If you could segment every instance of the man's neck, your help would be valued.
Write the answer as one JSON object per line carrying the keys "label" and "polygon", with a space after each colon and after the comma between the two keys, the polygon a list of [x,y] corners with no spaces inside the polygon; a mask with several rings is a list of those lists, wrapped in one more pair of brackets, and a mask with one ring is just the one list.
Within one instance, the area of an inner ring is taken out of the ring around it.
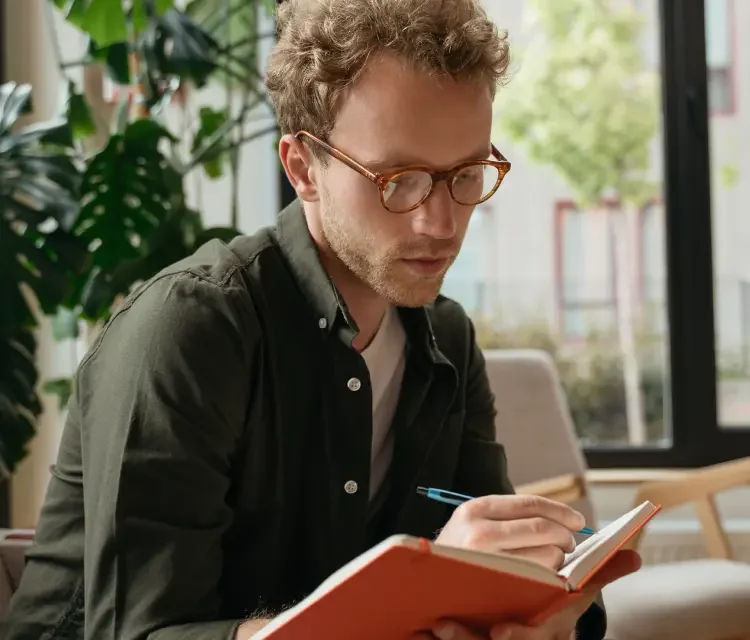
{"label": "man's neck", "polygon": [[385,315],[388,305],[386,301],[367,286],[346,267],[331,249],[326,240],[320,223],[319,212],[313,207],[303,202],[306,222],[313,241],[317,246],[321,263],[346,303],[349,312],[358,326],[359,332],[353,341],[352,346],[359,352],[363,351],[370,343],[375,336]]}
{"label": "man's neck", "polygon": [[368,346],[375,336],[389,306],[387,302],[368,287],[334,256],[330,255],[326,252],[321,252],[321,261],[338,291],[346,303],[349,312],[356,323],[359,331],[351,345],[360,353]]}

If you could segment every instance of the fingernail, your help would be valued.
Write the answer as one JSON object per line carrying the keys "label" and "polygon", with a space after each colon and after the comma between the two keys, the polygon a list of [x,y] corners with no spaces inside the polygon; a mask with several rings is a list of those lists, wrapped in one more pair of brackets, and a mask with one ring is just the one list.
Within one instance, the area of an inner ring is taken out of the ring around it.
{"label": "fingernail", "polygon": [[451,624],[444,624],[440,625],[433,630],[433,634],[440,640],[451,640],[455,637],[456,633],[456,627]]}

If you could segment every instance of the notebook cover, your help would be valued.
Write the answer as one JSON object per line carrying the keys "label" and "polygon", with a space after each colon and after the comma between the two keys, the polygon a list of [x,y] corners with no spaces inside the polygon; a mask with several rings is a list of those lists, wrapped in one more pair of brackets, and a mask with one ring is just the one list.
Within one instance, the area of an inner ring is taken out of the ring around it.
{"label": "notebook cover", "polygon": [[256,637],[277,640],[298,640],[302,638],[324,638],[328,640],[410,640],[417,631],[430,629],[439,619],[452,619],[478,631],[488,631],[493,624],[510,620],[527,621],[540,611],[551,609],[558,601],[576,597],[567,592],[562,577],[558,586],[500,572],[431,553],[427,544],[420,549],[400,546],[389,548],[327,593],[268,634],[262,632]]}

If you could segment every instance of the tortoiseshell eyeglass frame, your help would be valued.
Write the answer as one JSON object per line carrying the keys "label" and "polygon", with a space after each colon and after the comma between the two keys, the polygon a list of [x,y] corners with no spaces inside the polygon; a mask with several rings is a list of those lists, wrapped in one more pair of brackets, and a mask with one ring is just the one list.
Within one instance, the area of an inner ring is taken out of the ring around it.
{"label": "tortoiseshell eyeglass frame", "polygon": [[[491,144],[491,155],[497,160],[473,160],[464,162],[447,171],[435,171],[425,166],[408,166],[381,173],[371,171],[346,154],[306,131],[302,130],[295,134],[295,139],[307,138],[330,155],[359,173],[374,183],[379,188],[380,198],[383,207],[391,213],[407,213],[416,209],[430,196],[436,184],[446,179],[449,192],[454,201],[465,206],[475,206],[484,202],[494,195],[511,167],[511,163],[499,152],[495,146]],[[453,183],[452,178],[463,169],[478,165],[489,165],[498,169],[498,177],[496,183],[486,196],[479,201],[470,205],[458,201],[453,194]],[[390,181],[410,171],[419,171],[429,174],[432,179],[432,186],[420,201],[408,209],[395,211],[388,207],[385,198],[385,189]]]}

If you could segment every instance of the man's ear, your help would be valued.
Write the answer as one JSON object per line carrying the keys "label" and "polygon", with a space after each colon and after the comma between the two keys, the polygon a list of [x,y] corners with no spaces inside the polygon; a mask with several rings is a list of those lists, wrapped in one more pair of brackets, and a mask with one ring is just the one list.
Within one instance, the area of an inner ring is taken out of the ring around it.
{"label": "man's ear", "polygon": [[316,183],[318,168],[314,162],[309,148],[291,134],[284,134],[279,143],[279,155],[286,174],[292,186],[301,200],[309,202],[316,202],[320,198]]}

